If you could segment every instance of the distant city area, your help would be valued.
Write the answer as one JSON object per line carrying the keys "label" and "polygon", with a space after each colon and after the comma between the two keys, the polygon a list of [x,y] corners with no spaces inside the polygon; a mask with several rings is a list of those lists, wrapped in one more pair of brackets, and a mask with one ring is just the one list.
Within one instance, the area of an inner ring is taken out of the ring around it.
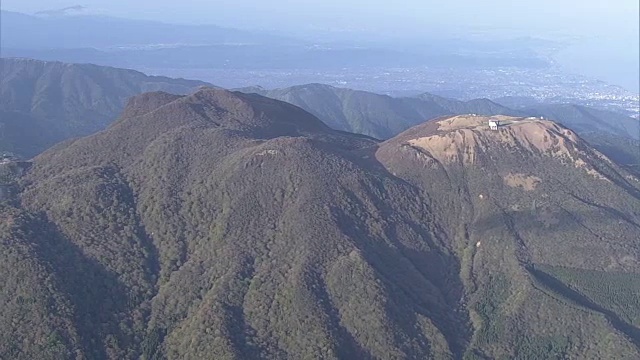
{"label": "distant city area", "polygon": [[487,98],[497,100],[508,98],[511,106],[524,105],[528,102],[570,103],[590,106],[602,109],[615,111],[640,119],[640,98],[638,94],[610,84],[578,75],[574,75],[554,67],[538,69],[514,68],[490,68],[492,69],[427,67],[417,68],[367,68],[347,68],[339,70],[293,69],[281,70],[205,69],[154,69],[146,68],[138,69],[151,74],[200,79],[226,88],[239,88],[251,86],[261,86],[268,89],[279,88],[308,83],[323,83],[335,86],[375,92],[396,96],[410,96],[426,92],[457,99],[466,100],[478,98]]}

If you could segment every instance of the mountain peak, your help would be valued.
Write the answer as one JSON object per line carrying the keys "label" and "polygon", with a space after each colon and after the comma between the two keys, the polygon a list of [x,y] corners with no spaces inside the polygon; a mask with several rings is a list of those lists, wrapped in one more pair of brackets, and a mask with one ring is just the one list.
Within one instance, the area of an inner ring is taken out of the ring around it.
{"label": "mountain peak", "polygon": [[255,94],[248,94],[215,88],[203,88],[189,96],[182,97],[176,101],[188,106],[199,115],[224,127],[237,130],[260,129],[270,133],[275,132],[279,135],[291,135],[303,132],[329,131],[330,129],[324,123],[305,111],[288,103],[268,98]]}
{"label": "mountain peak", "polygon": [[[196,138],[203,142],[199,148],[210,148],[211,144],[238,138],[257,140],[270,140],[280,138],[312,138],[351,148],[372,144],[370,140],[356,136],[339,134],[309,113],[290,104],[253,94],[247,94],[214,88],[203,88],[191,95],[181,96],[160,92],[142,94],[131,99],[121,117],[105,131],[57,147],[57,151],[63,151],[70,157],[76,157],[76,162],[67,164],[74,167],[79,163],[87,164],[112,163],[128,164],[140,157],[148,147],[160,146],[170,139],[181,143],[185,138],[191,139],[190,145],[195,146]],[[44,159],[57,152],[48,150],[39,156]]]}
{"label": "mountain peak", "polygon": [[316,118],[304,111],[290,104],[260,96],[256,94],[248,94],[211,87],[201,87],[191,95],[185,96],[179,96],[161,92],[146,93],[131,98],[120,121],[154,112],[153,118],[157,121],[162,118],[170,119],[178,117],[184,118],[186,114],[190,114],[187,120],[202,120],[220,126],[232,129],[263,128],[269,128],[277,124],[294,126],[299,129],[316,130],[328,130],[329,128]]}
{"label": "mountain peak", "polygon": [[437,119],[409,130],[390,142],[400,142],[428,155],[434,160],[441,164],[482,165],[486,165],[490,162],[495,162],[508,155],[535,157],[551,157],[579,168],[585,168],[590,174],[600,178],[606,178],[589,165],[594,157],[610,162],[606,157],[588,146],[572,131],[552,121],[533,117],[479,116],[472,114]]}

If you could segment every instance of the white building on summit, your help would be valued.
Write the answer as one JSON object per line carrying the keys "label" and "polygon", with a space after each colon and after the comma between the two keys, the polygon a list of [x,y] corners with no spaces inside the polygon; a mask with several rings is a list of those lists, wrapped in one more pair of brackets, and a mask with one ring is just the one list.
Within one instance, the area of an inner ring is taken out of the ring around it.
{"label": "white building on summit", "polygon": [[492,130],[498,130],[498,128],[500,124],[500,122],[495,120],[489,120],[489,128]]}

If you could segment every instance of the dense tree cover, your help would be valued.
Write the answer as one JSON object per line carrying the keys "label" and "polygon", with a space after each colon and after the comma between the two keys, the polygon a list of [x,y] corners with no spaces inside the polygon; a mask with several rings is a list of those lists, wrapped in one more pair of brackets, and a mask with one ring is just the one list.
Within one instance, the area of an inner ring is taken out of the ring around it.
{"label": "dense tree cover", "polygon": [[588,142],[597,149],[617,163],[626,167],[626,169],[640,176],[640,140],[636,140],[627,137],[612,135],[605,132],[587,132],[580,135]]}
{"label": "dense tree cover", "polygon": [[555,266],[544,266],[540,268],[555,277],[592,301],[606,309],[612,311],[619,316],[626,322],[636,327],[640,326],[640,279],[636,274],[619,272],[610,272],[578,269]]}
{"label": "dense tree cover", "polygon": [[[0,358],[191,359],[355,359],[486,359],[639,358],[634,312],[622,305],[634,292],[625,290],[605,291],[579,274],[621,277],[610,286],[624,286],[638,273],[640,198],[639,180],[577,138],[565,146],[569,157],[555,157],[532,147],[528,137],[510,146],[494,142],[478,129],[477,163],[438,162],[434,153],[410,145],[412,139],[446,133],[431,122],[383,143],[361,136],[333,131],[312,115],[292,105],[254,95],[207,89],[186,97],[155,93],[134,97],[120,119],[102,133],[58,145],[34,159],[32,167],[15,182],[20,195],[0,208],[0,292]],[[506,182],[510,173],[521,173],[525,162],[527,175],[539,178],[533,189]],[[557,127],[537,135],[559,144],[567,129]],[[560,267],[577,271],[578,275],[558,275]]]}

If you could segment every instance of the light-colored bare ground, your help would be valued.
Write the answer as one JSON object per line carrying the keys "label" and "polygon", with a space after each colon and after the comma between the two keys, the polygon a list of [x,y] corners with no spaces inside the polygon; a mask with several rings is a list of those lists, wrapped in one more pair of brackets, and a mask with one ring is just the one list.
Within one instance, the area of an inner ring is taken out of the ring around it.
{"label": "light-colored bare ground", "polygon": [[[534,118],[523,118],[504,116],[482,116],[462,115],[445,119],[438,122],[438,130],[443,133],[409,140],[408,144],[426,150],[434,158],[443,163],[457,163],[473,164],[477,161],[478,153],[489,151],[491,146],[499,146],[501,151],[507,148],[523,149],[532,152],[560,158],[573,164],[579,168],[583,168],[590,174],[601,179],[606,178],[587,165],[581,157],[582,153],[577,145],[580,140],[574,132],[551,121]],[[497,131],[489,129],[489,121],[500,121],[500,126]],[[596,153],[599,157],[607,159],[602,154]]]}
{"label": "light-colored bare ground", "polygon": [[519,187],[523,188],[526,191],[531,191],[535,190],[542,181],[540,178],[533,176],[528,176],[524,174],[518,174],[509,174],[503,178],[506,185],[516,188]]}

